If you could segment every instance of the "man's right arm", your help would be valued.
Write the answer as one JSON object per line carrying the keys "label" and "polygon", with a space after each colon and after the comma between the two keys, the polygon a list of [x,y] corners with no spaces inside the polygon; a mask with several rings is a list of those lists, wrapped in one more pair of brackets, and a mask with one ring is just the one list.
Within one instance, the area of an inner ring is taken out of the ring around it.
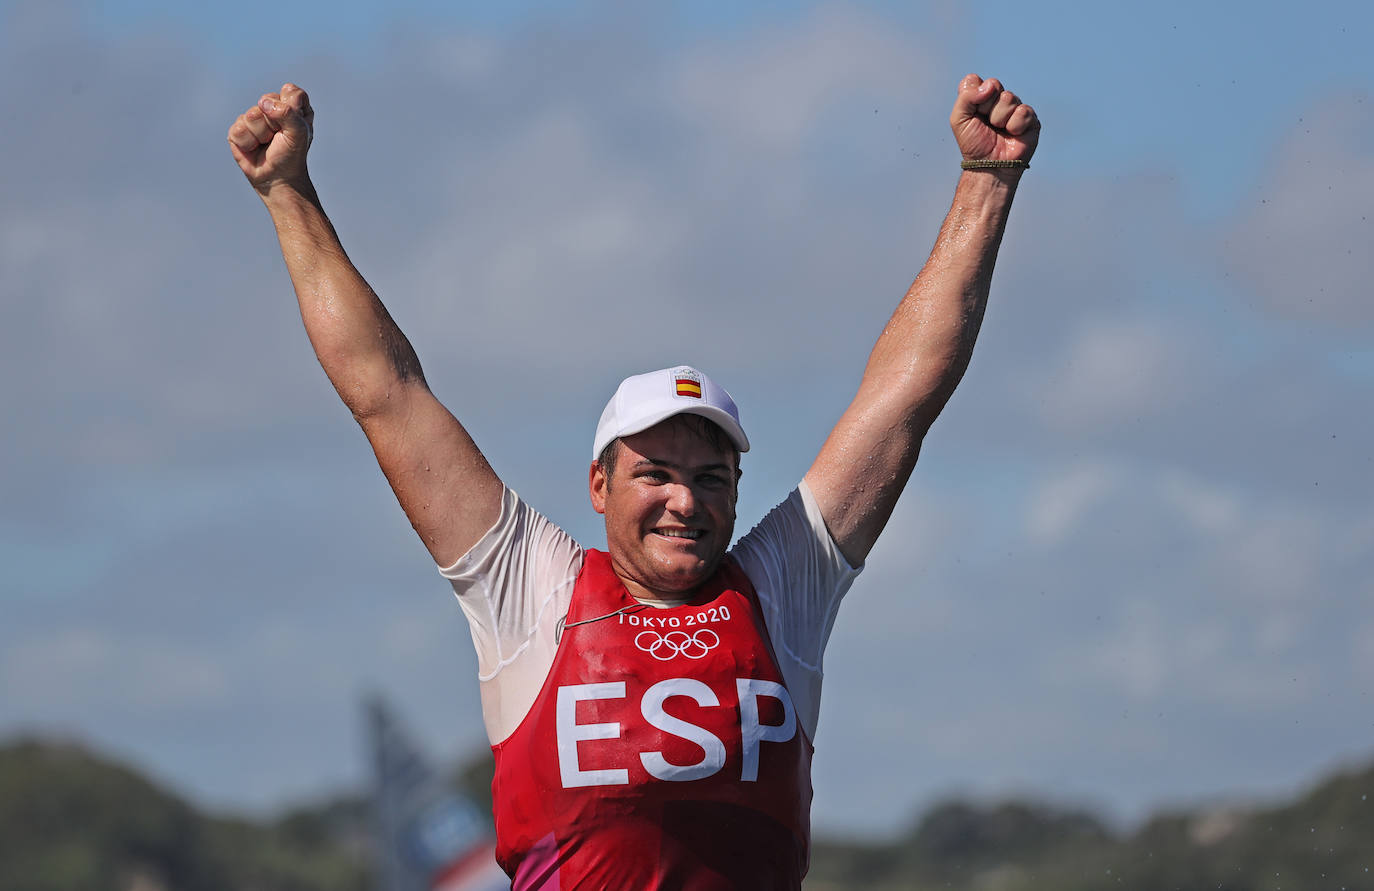
{"label": "man's right arm", "polygon": [[305,91],[287,83],[280,92],[267,94],[237,119],[227,132],[232,154],[270,212],[311,344],[330,381],[365,433],[400,504],[438,565],[449,566],[481,538],[499,517],[503,485],[462,425],[430,392],[415,352],[379,299],[347,257],[309,178],[306,162],[314,115]]}

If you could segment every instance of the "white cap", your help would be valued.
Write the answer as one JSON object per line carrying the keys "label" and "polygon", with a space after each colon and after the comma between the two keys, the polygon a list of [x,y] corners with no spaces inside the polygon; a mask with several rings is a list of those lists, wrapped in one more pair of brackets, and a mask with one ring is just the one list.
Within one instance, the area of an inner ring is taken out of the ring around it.
{"label": "white cap", "polygon": [[596,430],[591,460],[597,460],[607,445],[614,439],[643,431],[675,415],[686,413],[699,415],[716,423],[727,435],[741,453],[749,451],[749,442],[740,424],[737,406],[727,391],[714,383],[707,375],[690,366],[677,366],[625,378],[604,409]]}

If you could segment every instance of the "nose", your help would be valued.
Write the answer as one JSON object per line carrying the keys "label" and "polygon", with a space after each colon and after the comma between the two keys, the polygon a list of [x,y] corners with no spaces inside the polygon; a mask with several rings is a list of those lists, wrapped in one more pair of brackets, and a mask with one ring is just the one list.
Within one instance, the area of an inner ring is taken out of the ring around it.
{"label": "nose", "polygon": [[695,514],[697,501],[696,496],[690,485],[679,483],[670,483],[667,506],[670,511],[681,517],[690,517]]}

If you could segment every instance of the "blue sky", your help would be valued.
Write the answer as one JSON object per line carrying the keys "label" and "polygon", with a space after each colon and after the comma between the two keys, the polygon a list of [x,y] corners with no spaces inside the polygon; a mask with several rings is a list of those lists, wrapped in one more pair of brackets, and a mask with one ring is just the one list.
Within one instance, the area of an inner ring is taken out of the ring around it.
{"label": "blue sky", "polygon": [[929,438],[912,485],[839,618],[829,657],[817,757],[816,825],[832,831],[891,832],[942,794],[1037,794],[1132,819],[1159,805],[1286,794],[1335,766],[1374,754],[1374,454],[1370,207],[1374,205],[1374,79],[1358,41],[1374,29],[1364,4],[1153,4],[1148,8],[994,4],[678,4],[647,12],[627,4],[323,4],[13,3],[0,7],[0,194],[0,370],[6,375],[0,544],[9,571],[0,593],[0,735],[37,730],[78,735],[135,760],[209,805],[264,810],[361,779],[358,696],[371,689],[390,695],[434,752],[449,758],[482,746],[473,662],[463,621],[309,352],[267,219],[227,156],[223,131],[256,96],[290,78],[309,88],[319,115],[311,168],[347,248],[415,342],[431,382],[514,488],[589,545],[601,540],[584,492],[587,443],[601,405],[621,375],[686,360],[703,365],[735,393],[756,448],[746,459],[739,533],[796,483],[853,389],[872,340],[924,257],[954,185],[956,157],[944,123],[955,82],[970,70],[1001,77],[1041,112],[1046,133],[1013,213],[982,338],[966,381]]}

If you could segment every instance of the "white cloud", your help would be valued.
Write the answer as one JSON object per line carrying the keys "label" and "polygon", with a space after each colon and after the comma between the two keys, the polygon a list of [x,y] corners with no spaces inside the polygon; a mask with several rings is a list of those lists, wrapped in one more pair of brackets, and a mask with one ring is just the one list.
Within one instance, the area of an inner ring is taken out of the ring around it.
{"label": "white cloud", "polygon": [[[817,130],[829,112],[870,111],[875,95],[899,106],[894,120],[910,111],[914,97],[929,98],[930,48],[851,8],[818,11],[789,29],[769,31],[740,44],[713,43],[654,61],[629,81],[572,73],[589,81],[586,89],[557,89],[530,101],[513,85],[531,47],[513,44],[486,50],[491,93],[480,107],[458,88],[441,88],[428,102],[450,107],[467,125],[436,134],[422,157],[389,166],[401,192],[433,197],[432,215],[364,225],[408,233],[392,252],[364,263],[422,338],[443,331],[441,350],[421,350],[422,358],[444,369],[451,355],[471,365],[518,364],[510,348],[548,368],[595,364],[621,369],[657,359],[665,342],[694,344],[704,364],[715,354],[794,354],[793,344],[821,343],[841,325],[875,332],[914,274],[918,257],[870,295],[874,253],[898,244],[910,203],[892,199],[879,208],[864,203],[841,225],[817,209],[837,204],[813,155],[832,136]],[[330,139],[352,145],[365,129],[351,109]],[[846,311],[856,291],[872,304],[871,317]],[[786,313],[788,337],[760,338],[754,331],[777,329],[779,313]],[[923,132],[944,133],[942,114],[919,122]],[[873,169],[890,164],[908,180],[894,147]],[[369,160],[350,148],[335,164],[362,165]],[[615,342],[617,349],[588,355],[588,343]],[[464,342],[460,351],[448,347],[448,331]]]}
{"label": "white cloud", "polygon": [[1191,338],[1159,321],[1117,318],[1101,318],[1081,324],[1057,358],[1059,363],[1046,377],[1034,380],[1035,391],[1049,418],[1060,430],[1099,430],[1158,415],[1181,393],[1191,355]]}
{"label": "white cloud", "polygon": [[[1354,672],[1362,684],[1369,686],[1374,686],[1374,620],[1368,620],[1361,625],[1353,636],[1352,645],[1352,660]],[[1364,595],[1369,597],[1369,591]]]}
{"label": "white cloud", "polygon": [[1322,569],[1328,550],[1326,546],[1332,520],[1322,516],[1307,505],[1295,505],[1279,500],[1265,503],[1252,504],[1245,520],[1234,529],[1232,534],[1216,544],[1213,558],[1222,594],[1244,601],[1260,601],[1272,604],[1296,604],[1321,594]]}
{"label": "white cloud", "polygon": [[1075,532],[1091,510],[1109,496],[1119,483],[1121,472],[1101,464],[1084,463],[1069,469],[1046,481],[1032,497],[1026,517],[1026,532],[1032,541],[1042,546],[1058,545]]}
{"label": "white cloud", "polygon": [[1154,699],[1159,695],[1177,663],[1173,650],[1173,642],[1167,626],[1168,620],[1160,614],[1160,607],[1156,604],[1141,600],[1132,600],[1125,605],[1121,618],[1113,634],[1101,642],[1094,655],[1093,670],[1110,679],[1133,699]]}
{"label": "white cloud", "polygon": [[1374,194],[1374,96],[1341,91],[1341,95],[1309,109],[1291,130],[1253,196],[1246,213],[1223,236],[1223,254],[1231,269],[1252,289],[1261,306],[1281,317],[1334,326],[1374,324],[1374,301],[1370,297],[1370,282],[1374,280]]}
{"label": "white cloud", "polygon": [[1356,632],[1346,626],[1359,598],[1345,587],[1350,578],[1369,574],[1369,552],[1353,557],[1351,531],[1367,524],[1285,495],[1237,487],[1174,466],[1113,465],[1087,459],[1049,479],[1028,501],[1025,536],[1034,546],[1054,545],[1053,560],[1042,583],[1071,593],[1076,604],[1096,616],[1083,637],[1083,617],[1045,642],[1058,681],[1104,687],[1129,698],[1203,702],[1241,712],[1258,707],[1297,708],[1344,669],[1316,655]]}
{"label": "white cloud", "polygon": [[181,645],[151,632],[137,637],[117,637],[102,629],[72,625],[17,644],[0,655],[0,673],[9,707],[46,717],[58,715],[70,718],[86,709],[133,709],[145,711],[172,712],[188,706],[205,707],[223,699],[230,688],[223,666],[213,654],[197,647]]}
{"label": "white cloud", "polygon": [[[812,130],[835,103],[852,102],[860,98],[908,102],[911,95],[929,94],[934,66],[928,47],[912,43],[887,25],[852,7],[827,7],[787,29],[771,32],[764,39],[721,45],[688,57],[675,76],[675,97],[700,121],[700,125],[728,142],[740,140],[786,155],[802,150]],[[951,85],[941,85],[942,90],[952,96]]]}
{"label": "white cloud", "polygon": [[1176,469],[1170,469],[1163,472],[1159,487],[1159,493],[1166,502],[1178,511],[1183,520],[1199,534],[1219,535],[1231,530],[1241,520],[1242,504],[1236,494],[1210,481]]}
{"label": "white cloud", "polygon": [[413,610],[390,617],[378,631],[379,642],[392,661],[418,665],[433,663],[434,655],[453,642],[454,626],[434,622],[434,610],[417,611]]}
{"label": "white cloud", "polygon": [[499,71],[500,47],[494,42],[471,33],[441,33],[436,35],[431,43],[422,49],[426,63],[443,79],[455,85],[482,84]]}

